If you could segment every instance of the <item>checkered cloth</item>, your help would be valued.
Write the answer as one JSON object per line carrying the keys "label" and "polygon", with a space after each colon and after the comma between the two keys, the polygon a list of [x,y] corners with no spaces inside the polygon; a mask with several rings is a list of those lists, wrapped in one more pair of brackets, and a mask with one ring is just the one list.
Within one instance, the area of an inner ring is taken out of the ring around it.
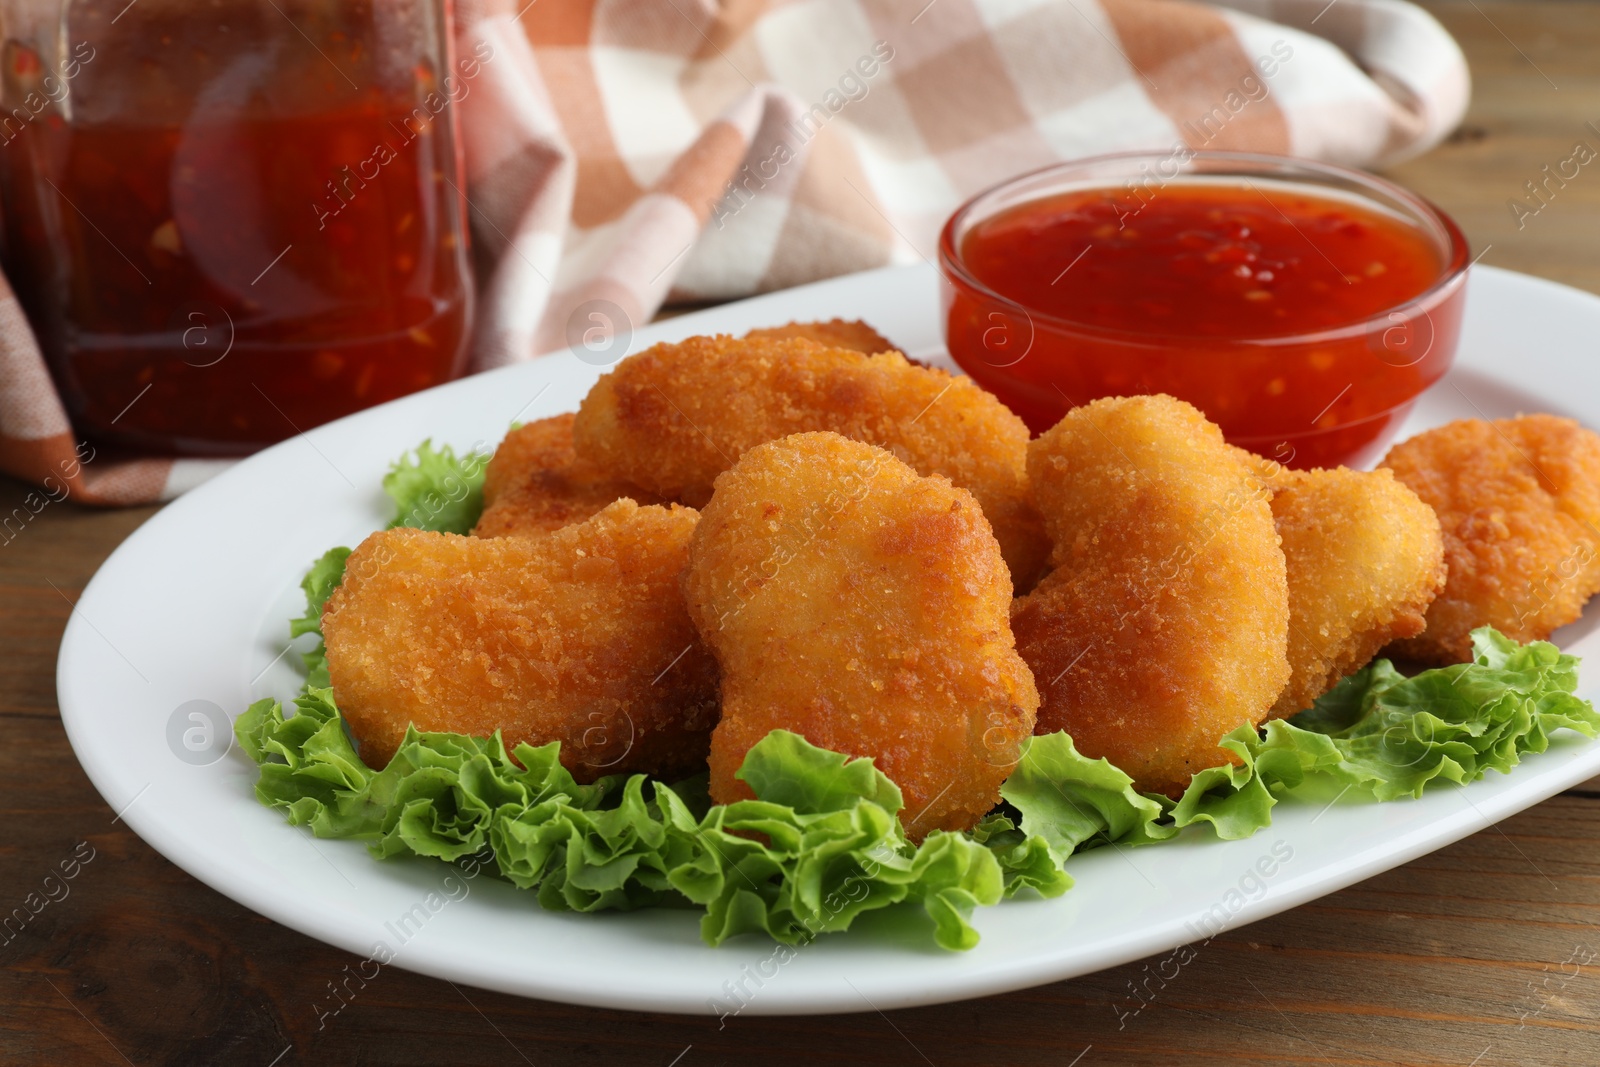
{"label": "checkered cloth", "polygon": [[[457,52],[486,57],[460,107],[480,290],[471,368],[487,369],[567,347],[569,324],[603,299],[642,324],[665,302],[720,300],[931,256],[942,221],[969,195],[1008,176],[1060,160],[1117,150],[1199,148],[1267,151],[1368,166],[1390,163],[1435,145],[1462,118],[1468,95],[1468,74],[1458,46],[1431,16],[1399,0],[1232,0],[1208,5],[1160,0],[469,0],[457,6]],[[225,466],[225,461],[102,458],[75,438],[14,297],[0,291],[0,468],[39,485],[26,508],[63,496],[103,505],[171,498]]]}

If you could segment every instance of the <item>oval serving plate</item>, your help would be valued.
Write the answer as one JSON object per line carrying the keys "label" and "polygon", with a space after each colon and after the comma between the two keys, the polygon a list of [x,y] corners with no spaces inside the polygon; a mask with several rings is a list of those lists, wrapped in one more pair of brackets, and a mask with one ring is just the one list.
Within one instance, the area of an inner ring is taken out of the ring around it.
{"label": "oval serving plate", "polygon": [[[1191,834],[1152,849],[1101,848],[1068,861],[1077,886],[1058,900],[1012,900],[974,915],[983,942],[966,954],[937,951],[919,914],[896,908],[791,953],[749,936],[712,950],[697,937],[697,911],[663,909],[591,916],[544,912],[530,895],[488,878],[463,879],[441,863],[372,860],[359,842],[317,840],[254,800],[255,766],[236,748],[207,763],[179,760],[169,737],[198,722],[187,716],[203,701],[236,715],[259,696],[290,697],[299,685],[285,621],[304,607],[296,585],[309,564],[333,544],[354,544],[389,518],[379,484],[390,462],[425,437],[463,448],[492,448],[510,423],[572,410],[603,369],[565,353],[458,381],[320,427],[249,458],[160,511],[115,551],[87,587],[68,624],[57,669],[61,715],[75,752],[98,790],[134,831],[194,877],[277,922],[362,956],[378,954],[417,972],[527,996],[617,1008],[694,1013],[822,1013],[894,1008],[976,997],[1072,977],[1166,950],[1301,904],[1460,839],[1600,772],[1600,748],[1567,731],[1512,773],[1390,804],[1285,802],[1276,807],[1274,825],[1248,840],[1224,843]],[[1600,362],[1574,358],[1600,330],[1600,298],[1507,271],[1475,267],[1459,359],[1450,375],[1422,399],[1401,436],[1456,418],[1548,410],[1600,427]],[[936,281],[931,266],[916,265],[836,279],[683,316],[637,330],[627,347],[799,320],[861,317],[916,356],[950,366],[940,343]],[[1592,697],[1600,688],[1600,644],[1594,610],[1554,638],[1570,652],[1596,656],[1579,692]]]}

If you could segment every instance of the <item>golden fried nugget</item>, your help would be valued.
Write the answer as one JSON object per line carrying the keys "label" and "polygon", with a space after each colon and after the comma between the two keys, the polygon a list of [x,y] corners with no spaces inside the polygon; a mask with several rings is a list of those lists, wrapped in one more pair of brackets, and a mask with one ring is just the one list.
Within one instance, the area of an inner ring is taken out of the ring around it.
{"label": "golden fried nugget", "polygon": [[869,355],[887,351],[898,351],[899,348],[861,320],[849,321],[837,318],[824,322],[792,322],[779,327],[754,329],[744,335],[746,339],[801,339],[813,341],[823,347],[852,350]]}
{"label": "golden fried nugget", "polygon": [[1233,455],[1246,466],[1250,477],[1268,494],[1289,483],[1296,472],[1273,458],[1266,457],[1244,448],[1230,444],[1228,448]]}
{"label": "golden fried nugget", "polygon": [[1429,663],[1466,662],[1471,658],[1470,631],[1489,624],[1519,643],[1548,637],[1555,628],[1578,619],[1585,603],[1600,587],[1600,436],[1569,419],[1541,414],[1496,421],[1462,420],[1425,432],[1393,448],[1382,463],[1437,513],[1442,528],[1448,579],[1443,591],[1427,611],[1425,632],[1392,647],[1398,656]]}
{"label": "golden fried nugget", "polygon": [[973,497],[941,477],[923,477],[882,449],[826,432],[795,435],[753,448],[720,478],[694,537],[684,586],[691,616],[722,668],[722,717],[710,744],[711,796],[720,803],[754,795],[735,774],[749,749],[774,729],[794,730],[814,744],[856,756],[867,756],[903,790],[905,830],[918,840],[933,829],[968,829],[999,800],[998,791],[1031,733],[1038,700],[1032,677],[1016,653],[1007,621],[1012,586],[997,544]]}
{"label": "golden fried nugget", "polygon": [[717,706],[715,662],[695,636],[679,586],[697,513],[681,506],[647,506],[623,499],[593,517],[537,539],[483,539],[397,528],[373,534],[348,558],[344,579],[323,614],[329,672],[339,705],[368,763],[381,767],[392,757],[409,726],[485,737],[500,729],[507,746],[561,741],[561,762],[582,782],[613,773],[644,771],[668,780],[703,769]]}
{"label": "golden fried nugget", "polygon": [[888,449],[922,475],[941,474],[976,497],[993,528],[1018,588],[1030,588],[1049,549],[1028,492],[1026,469],[1027,428],[1017,416],[967,378],[911,365],[897,351],[871,355],[794,340],[746,339],[716,336],[658,345],[626,359],[597,383],[582,403],[573,431],[578,453],[611,474],[660,495],[697,506],[709,499],[714,479],[751,447],[794,433],[827,430]]}
{"label": "golden fried nugget", "polygon": [[1265,491],[1199,410],[1166,395],[1103,399],[1074,409],[1029,447],[1029,476],[1053,543],[1056,569],[1013,607],[1012,627],[1020,654],[1033,670],[1042,697],[1036,733],[1067,730],[1083,754],[1107,758],[1134,778],[1140,789],[1177,794],[1200,769],[1231,761],[1217,741],[1236,727],[1262,722],[1289,678],[1287,654],[1288,594],[1285,566]]}
{"label": "golden fried nugget", "polygon": [[509,432],[487,465],[483,489],[484,510],[472,532],[477,537],[540,535],[589,518],[616,500],[626,497],[644,505],[664,502],[653,494],[611,477],[576,455],[572,442],[572,412],[526,424]]}
{"label": "golden fried nugget", "polygon": [[1365,665],[1391,640],[1416,636],[1424,630],[1424,614],[1446,581],[1440,525],[1432,510],[1386,469],[1367,473],[1340,468],[1279,472],[1271,507],[1286,563],[1290,615],[1287,650],[1292,676],[1272,709],[1272,717],[1290,716],[1304,709],[1346,675]]}

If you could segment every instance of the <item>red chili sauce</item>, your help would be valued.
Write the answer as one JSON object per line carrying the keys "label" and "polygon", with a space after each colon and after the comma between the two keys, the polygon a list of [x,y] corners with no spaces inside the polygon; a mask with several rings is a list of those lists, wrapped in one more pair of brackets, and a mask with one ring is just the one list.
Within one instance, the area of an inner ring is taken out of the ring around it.
{"label": "red chili sauce", "polygon": [[949,349],[964,369],[1041,433],[1071,407],[1097,397],[1164,392],[1192,402],[1220,425],[1230,440],[1300,468],[1366,459],[1382,444],[1422,390],[1443,373],[1454,350],[1460,315],[1459,286],[1445,307],[1407,305],[1438,283],[1447,268],[1434,241],[1410,223],[1374,207],[1278,186],[1182,183],[1136,196],[1119,189],[1079,190],[1019,204],[973,225],[958,250],[969,275],[1019,308],[962,284],[946,285]]}

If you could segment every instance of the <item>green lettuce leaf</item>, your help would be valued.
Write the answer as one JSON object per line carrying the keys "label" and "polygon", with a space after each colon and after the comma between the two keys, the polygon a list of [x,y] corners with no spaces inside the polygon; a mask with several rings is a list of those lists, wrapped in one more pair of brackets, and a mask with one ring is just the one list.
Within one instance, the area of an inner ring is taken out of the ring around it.
{"label": "green lettuce leaf", "polygon": [[1001,787],[1001,797],[1021,814],[1021,829],[1044,839],[1059,858],[1064,859],[1080,848],[1111,842],[1145,843],[1170,837],[1177,831],[1157,821],[1166,813],[1161,801],[1137,792],[1130,777],[1105,759],[1090,760],[1078,753],[1069,734],[1062,732],[1033,737],[1021,761]]}
{"label": "green lettuce leaf", "polygon": [[1220,741],[1238,762],[1199,771],[1178,800],[1139,794],[1128,776],[1104,760],[1087,761],[1064,733],[1035,737],[1024,758],[1002,788],[1002,796],[1021,818],[996,832],[985,822],[972,834],[1006,841],[1042,838],[1063,861],[1075,851],[1110,842],[1145,844],[1166,840],[1187,826],[1204,824],[1222,840],[1242,839],[1271,824],[1271,811],[1283,795],[1310,782],[1376,801],[1420,796],[1432,782],[1474,782],[1491,769],[1508,773],[1525,753],[1546,751],[1551,731],[1566,727],[1593,739],[1600,731],[1600,717],[1589,702],[1576,696],[1578,660],[1545,641],[1519,645],[1487,626],[1473,632],[1474,661],[1405,677],[1383,659],[1345,679],[1294,719],[1269,721],[1261,730],[1241,726]]}
{"label": "green lettuce leaf", "polygon": [[1244,838],[1270,822],[1270,811],[1280,795],[1315,777],[1378,801],[1420,796],[1434,782],[1466,783],[1482,778],[1489,769],[1508,774],[1525,753],[1546,751],[1551,730],[1568,728],[1593,739],[1600,731],[1600,717],[1590,703],[1576,696],[1578,659],[1541,640],[1520,645],[1485,626],[1473,632],[1474,661],[1403,676],[1386,660],[1378,660],[1340,682],[1306,711],[1287,721],[1270,721],[1261,734],[1245,726],[1226,737],[1222,745],[1240,757],[1240,765],[1208,769],[1198,774],[1170,813],[1177,828],[1205,821],[1224,839]]}
{"label": "green lettuce leaf", "polygon": [[258,801],[283,811],[291,825],[309,825],[321,836],[360,836],[344,831],[346,825],[335,821],[343,798],[363,792],[376,774],[359,759],[328,689],[309,690],[295,701],[296,713],[285,719],[279,701],[268,699],[253,703],[235,722],[234,733],[243,750],[260,766],[260,776],[255,790]]}
{"label": "green lettuce leaf", "polygon": [[784,944],[801,944],[822,933],[843,930],[862,912],[905,901],[920,903],[935,925],[935,942],[946,948],[965,949],[978,942],[968,920],[974,906],[998,902],[1005,888],[1001,866],[994,854],[965,835],[934,831],[918,846],[907,841],[897,816],[902,804],[900,790],[867,759],[852,759],[812,746],[797,734],[778,729],[749,750],[738,776],[750,784],[758,799],[712,807],[701,824],[698,845],[707,850],[690,861],[674,882],[688,898],[707,907],[701,934],[711,944],[748,930],[760,930]]}
{"label": "green lettuce leaf", "polygon": [[397,459],[383,479],[383,489],[396,505],[396,513],[388,528],[409,527],[438,532],[468,534],[476,523],[483,509],[482,486],[489,455],[474,451],[458,458],[449,444],[435,449],[429,439],[424,441],[412,452]]}
{"label": "green lettuce leaf", "polygon": [[740,772],[757,799],[710,807],[703,802],[703,781],[692,780],[679,791],[638,774],[579,785],[560,764],[558,744],[507,751],[501,739],[409,731],[393,759],[379,772],[361,763],[328,689],[316,687],[297,699],[292,717],[271,699],[252,704],[234,726],[242,749],[261,767],[256,797],[319,836],[364,839],[378,858],[412,854],[450,860],[489,851],[500,874],[552,910],[592,911],[677,903],[703,906],[702,936],[711,944],[754,930],[791,945],[846,928],[863,912],[905,902],[920,905],[933,922],[935,942],[950,949],[969,949],[979,939],[969,920],[974,907],[996,903],[1013,885],[1060,893],[1068,883],[1042,840],[983,844],[964,834],[934,832],[918,845],[908,841],[898,819],[901,791],[869,761],[828,752],[787,731],[775,731],[751,749]]}
{"label": "green lettuce leaf", "polygon": [[295,638],[307,633],[316,633],[319,639],[314,649],[301,655],[307,671],[307,687],[325,688],[329,686],[326,664],[326,649],[321,637],[321,616],[327,600],[342,580],[346,561],[352,550],[346,547],[335,547],[324,554],[304,576],[301,585],[307,600],[307,610],[303,615],[290,621],[290,637]]}
{"label": "green lettuce leaf", "polygon": [[1334,749],[1328,737],[1298,729],[1279,719],[1265,724],[1266,737],[1250,726],[1241,726],[1221,740],[1221,747],[1239,756],[1241,763],[1208,768],[1194,775],[1187,789],[1175,804],[1169,803],[1171,824],[1177,829],[1204,822],[1223,840],[1240,840],[1271,824],[1271,810],[1276,803],[1273,787],[1299,785],[1310,769],[1307,765],[1320,759],[1324,765]]}
{"label": "green lettuce leaf", "polygon": [[898,812],[904,803],[899,787],[878,770],[871,759],[855,759],[811,745],[800,735],[784,730],[772,732],[761,744],[759,755],[753,760],[748,758],[734,777],[746,781],[762,800],[792,807],[797,813],[810,814],[838,810],[862,799],[872,801],[888,811]]}
{"label": "green lettuce leaf", "polygon": [[1063,869],[1061,856],[1043,835],[1026,835],[1020,828],[1020,814],[1013,810],[998,810],[985,816],[969,833],[972,840],[990,849],[1000,866],[1003,879],[1003,896],[1010,898],[1029,888],[1045,898],[1060,896],[1073,886],[1073,880]]}

